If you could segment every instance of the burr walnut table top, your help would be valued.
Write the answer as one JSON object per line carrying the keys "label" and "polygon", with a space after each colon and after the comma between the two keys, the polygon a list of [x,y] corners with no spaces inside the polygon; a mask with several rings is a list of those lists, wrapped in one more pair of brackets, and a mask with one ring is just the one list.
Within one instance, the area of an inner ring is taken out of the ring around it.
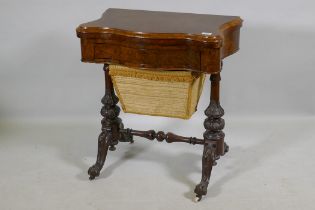
{"label": "burr walnut table top", "polygon": [[82,24],[77,29],[77,36],[81,39],[82,55],[82,61],[98,63],[108,63],[119,64],[131,67],[135,67],[149,69],[174,70],[184,70],[199,71],[209,73],[219,72],[221,68],[221,60],[237,51],[239,47],[239,33],[242,21],[239,17],[235,16],[208,15],[202,14],[164,12],[137,10],[117,9],[107,9],[100,19]]}

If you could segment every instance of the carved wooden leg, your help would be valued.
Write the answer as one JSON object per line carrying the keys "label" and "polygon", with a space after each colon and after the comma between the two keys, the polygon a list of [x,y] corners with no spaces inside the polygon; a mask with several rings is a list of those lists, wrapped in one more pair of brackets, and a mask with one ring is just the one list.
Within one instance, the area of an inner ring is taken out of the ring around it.
{"label": "carved wooden leg", "polygon": [[117,144],[120,137],[120,127],[123,127],[121,120],[118,116],[120,112],[120,108],[116,105],[118,102],[118,97],[115,95],[112,82],[109,73],[109,66],[105,63],[104,67],[106,87],[105,90],[105,95],[102,99],[103,106],[101,110],[101,114],[103,118],[101,122],[102,124],[102,131],[98,139],[98,151],[96,163],[91,167],[89,168],[88,173],[90,175],[90,179],[93,179],[99,175],[105,161],[108,149],[115,150],[115,145]]}
{"label": "carved wooden leg", "polygon": [[215,160],[215,155],[216,145],[211,142],[207,142],[209,143],[205,143],[203,152],[202,163],[202,175],[201,182],[196,186],[194,191],[196,194],[197,201],[200,201],[203,195],[206,195],[210,177],[211,175],[212,168],[214,164]]}
{"label": "carved wooden leg", "polygon": [[98,151],[96,163],[91,167],[89,168],[88,173],[90,175],[89,179],[91,180],[98,176],[99,176],[101,170],[104,164],[107,154],[109,146],[109,143],[111,138],[110,133],[108,133],[105,131],[99,135],[98,142]]}
{"label": "carved wooden leg", "polygon": [[224,114],[224,109],[220,106],[219,97],[219,91],[220,73],[216,74],[212,74],[210,78],[211,82],[211,92],[210,103],[206,110],[205,109],[205,114],[207,118],[204,122],[204,126],[206,130],[203,135],[205,142],[202,161],[202,176],[200,184],[197,185],[194,192],[197,194],[197,201],[201,200],[202,196],[207,194],[207,189],[213,165],[216,165],[216,160],[219,159],[220,155],[224,155],[228,148],[224,142],[224,134],[222,130],[225,124],[224,120],[221,118]]}

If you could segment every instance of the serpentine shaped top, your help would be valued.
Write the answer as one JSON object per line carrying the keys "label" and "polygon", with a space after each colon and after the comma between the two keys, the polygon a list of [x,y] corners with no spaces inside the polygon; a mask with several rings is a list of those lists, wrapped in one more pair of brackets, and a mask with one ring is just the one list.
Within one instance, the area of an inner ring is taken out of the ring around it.
{"label": "serpentine shaped top", "polygon": [[79,25],[76,30],[78,36],[81,40],[82,62],[103,63],[123,65],[129,67],[145,69],[176,70],[183,70],[196,71],[208,73],[216,73],[221,71],[221,60],[239,50],[239,45],[240,29],[242,25],[242,19],[237,16],[230,16],[199,14],[137,10],[118,9],[109,9],[105,11],[100,19]]}
{"label": "serpentine shaped top", "polygon": [[81,38],[83,37],[88,38],[89,34],[102,33],[111,33],[142,38],[148,38],[161,39],[165,38],[170,39],[190,39],[203,42],[216,41],[222,39],[225,31],[236,26],[240,27],[242,24],[242,19],[237,16],[232,16],[210,15],[204,14],[182,13],[168,12],[152,11],[138,10],[118,9],[110,8],[104,12],[102,17],[97,20],[82,24],[77,29],[77,35]]}

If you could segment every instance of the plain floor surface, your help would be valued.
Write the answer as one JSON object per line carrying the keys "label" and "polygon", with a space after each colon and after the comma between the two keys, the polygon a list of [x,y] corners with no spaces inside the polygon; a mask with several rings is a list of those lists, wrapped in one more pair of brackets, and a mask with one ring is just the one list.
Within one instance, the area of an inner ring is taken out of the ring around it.
{"label": "plain floor surface", "polygon": [[[315,118],[287,118],[275,119],[250,119],[232,118],[226,120],[226,140],[230,146],[230,152],[218,161],[218,165],[214,167],[207,195],[198,203],[193,203],[195,185],[200,181],[202,146],[182,143],[151,142],[137,137],[134,144],[119,143],[116,151],[110,151],[100,177],[93,181],[88,181],[87,168],[95,162],[97,143],[97,137],[100,127],[97,121],[63,122],[53,121],[9,122],[0,124],[0,210],[41,210],[90,210],[99,209],[114,210],[118,209],[139,210],[214,209],[267,210],[313,210],[315,194],[315,151]],[[155,125],[158,130],[174,131],[179,134],[188,133],[195,135],[204,131],[201,123],[193,122],[188,125],[167,123],[167,119]],[[136,120],[129,120],[128,125],[136,129],[154,127]]]}

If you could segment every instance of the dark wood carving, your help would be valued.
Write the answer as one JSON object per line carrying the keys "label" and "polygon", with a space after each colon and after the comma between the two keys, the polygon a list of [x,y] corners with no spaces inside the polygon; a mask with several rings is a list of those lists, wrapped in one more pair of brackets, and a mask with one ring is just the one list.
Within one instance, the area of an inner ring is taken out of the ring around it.
{"label": "dark wood carving", "polygon": [[98,151],[96,163],[91,167],[89,168],[88,173],[90,175],[90,179],[94,179],[97,175],[98,176],[104,164],[107,154],[108,149],[115,150],[115,145],[117,144],[120,137],[119,129],[124,126],[123,125],[121,120],[118,116],[120,112],[120,108],[117,105],[118,101],[118,97],[115,95],[112,82],[109,73],[109,69],[107,64],[104,65],[105,81],[106,82],[105,89],[105,95],[102,99],[103,106],[101,110],[101,114],[103,118],[101,122],[102,126],[102,131],[98,138]]}
{"label": "dark wood carving", "polygon": [[195,192],[197,194],[197,198],[200,200],[202,196],[207,194],[207,189],[213,165],[216,165],[216,160],[219,159],[220,155],[224,155],[228,148],[227,146],[225,149],[224,139],[225,135],[222,130],[225,124],[224,120],[221,118],[224,114],[224,111],[220,104],[219,97],[220,73],[216,74],[212,74],[210,78],[211,84],[211,90],[210,103],[205,111],[205,115],[208,116],[204,122],[204,126],[206,130],[203,135],[205,140],[203,156],[202,161],[202,176],[200,184],[196,185]]}
{"label": "dark wood carving", "polygon": [[196,186],[194,191],[196,194],[197,201],[200,201],[202,197],[202,196],[207,194],[207,190],[211,174],[212,168],[214,164],[216,157],[216,144],[212,143],[208,141],[205,141],[205,142],[202,159],[202,175],[201,182]]}
{"label": "dark wood carving", "polygon": [[156,139],[157,141],[161,142],[165,140],[168,143],[179,142],[183,142],[191,144],[204,144],[204,140],[203,139],[199,139],[195,137],[185,137],[177,135],[174,134],[169,132],[165,134],[163,131],[161,131],[155,132],[154,130],[142,131],[135,130],[129,129],[124,129],[120,131],[121,133],[130,135],[134,136],[138,136],[152,140]]}
{"label": "dark wood carving", "polygon": [[[224,111],[220,104],[219,96],[220,92],[220,74],[222,67],[222,59],[236,52],[239,48],[239,37],[242,21],[239,17],[233,16],[205,15],[187,13],[157,12],[137,10],[115,9],[108,9],[99,20],[82,24],[75,30],[81,42],[81,53],[83,62],[104,63],[105,81],[105,95],[102,100],[103,106],[101,110],[102,120],[102,130],[98,139],[98,151],[96,163],[88,171],[91,180],[99,175],[105,161],[108,150],[114,150],[118,142],[128,142],[133,143],[133,136],[143,137],[150,140],[165,141],[169,143],[180,142],[203,145],[202,168],[201,182],[196,186],[194,191],[197,196],[197,200],[201,199],[207,192],[212,169],[218,159],[228,151],[229,147],[224,141],[225,134],[223,130],[225,123],[222,118]],[[205,112],[206,118],[204,122],[205,131],[202,139],[193,137],[185,137],[161,131],[155,132],[154,130],[144,131],[125,129],[123,123],[119,117],[120,109],[117,105],[118,101],[109,73],[109,64],[117,64],[150,70],[184,70],[200,72],[211,74],[211,90],[210,103]]]}

